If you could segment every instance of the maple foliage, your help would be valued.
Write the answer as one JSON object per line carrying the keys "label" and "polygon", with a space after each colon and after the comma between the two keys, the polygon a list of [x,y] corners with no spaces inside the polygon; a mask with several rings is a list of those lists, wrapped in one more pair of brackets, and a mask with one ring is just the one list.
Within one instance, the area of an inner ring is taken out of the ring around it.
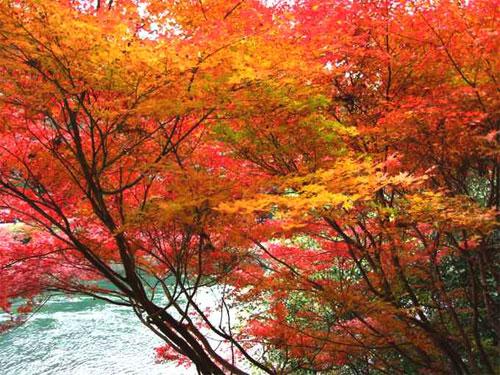
{"label": "maple foliage", "polygon": [[40,296],[58,292],[89,295],[133,309],[139,320],[164,340],[166,345],[156,349],[158,360],[193,366],[202,374],[286,373],[495,373],[498,344],[498,267],[500,186],[498,108],[498,5],[492,0],[450,1],[327,1],[273,2],[249,1],[15,0],[0,2],[0,269],[0,308],[18,321],[40,303]]}

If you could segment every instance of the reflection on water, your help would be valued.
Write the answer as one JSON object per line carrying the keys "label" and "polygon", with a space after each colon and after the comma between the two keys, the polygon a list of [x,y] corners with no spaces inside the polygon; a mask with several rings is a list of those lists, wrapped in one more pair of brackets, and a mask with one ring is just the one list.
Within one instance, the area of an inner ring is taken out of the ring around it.
{"label": "reflection on water", "polygon": [[133,313],[125,307],[115,306],[86,297],[79,298],[59,297],[51,300],[25,324],[0,336],[0,374],[4,375],[117,375],[128,374],[132,375],[187,374],[187,370],[162,364],[156,364],[154,358],[154,347],[161,345],[161,340],[141,325]]}

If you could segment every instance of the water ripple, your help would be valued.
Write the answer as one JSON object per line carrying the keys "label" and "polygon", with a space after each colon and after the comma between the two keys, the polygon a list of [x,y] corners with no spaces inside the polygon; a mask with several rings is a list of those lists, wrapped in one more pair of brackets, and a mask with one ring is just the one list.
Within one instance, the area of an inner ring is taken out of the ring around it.
{"label": "water ripple", "polygon": [[154,347],[161,345],[161,340],[141,325],[131,311],[126,308],[111,305],[88,298],[74,298],[70,299],[61,297],[50,301],[24,325],[12,331],[0,336],[0,374],[7,375],[132,375],[188,374],[187,370],[172,367],[155,363],[154,356]]}

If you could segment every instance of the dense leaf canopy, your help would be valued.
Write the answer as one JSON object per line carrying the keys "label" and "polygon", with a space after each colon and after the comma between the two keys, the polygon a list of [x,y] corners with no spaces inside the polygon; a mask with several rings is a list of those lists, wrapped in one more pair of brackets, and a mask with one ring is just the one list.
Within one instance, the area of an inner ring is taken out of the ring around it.
{"label": "dense leaf canopy", "polygon": [[[86,294],[131,308],[141,322],[163,338],[166,345],[157,349],[158,360],[195,366],[200,373],[338,374],[493,374],[498,365],[498,212],[500,200],[498,69],[498,3],[493,0],[329,0],[325,1],[191,0],[6,0],[0,2],[0,223],[0,308],[13,317],[2,328],[18,323],[50,293]],[[209,292],[211,305],[202,302]]]}

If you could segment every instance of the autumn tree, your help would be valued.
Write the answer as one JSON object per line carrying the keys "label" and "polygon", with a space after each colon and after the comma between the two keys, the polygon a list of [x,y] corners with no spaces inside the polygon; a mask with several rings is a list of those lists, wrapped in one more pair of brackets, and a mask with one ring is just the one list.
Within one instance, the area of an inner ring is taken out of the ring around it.
{"label": "autumn tree", "polygon": [[[166,342],[156,351],[160,360],[192,363],[200,373],[387,373],[472,374],[495,373],[498,342],[498,218],[499,200],[497,58],[497,4],[492,0],[454,1],[311,1],[271,3],[256,1],[49,1],[23,0],[0,3],[0,182],[1,220],[5,223],[0,246],[0,308],[18,317],[37,305],[38,296],[56,292],[88,295],[131,308],[142,322]],[[202,300],[211,291],[209,307]]]}

